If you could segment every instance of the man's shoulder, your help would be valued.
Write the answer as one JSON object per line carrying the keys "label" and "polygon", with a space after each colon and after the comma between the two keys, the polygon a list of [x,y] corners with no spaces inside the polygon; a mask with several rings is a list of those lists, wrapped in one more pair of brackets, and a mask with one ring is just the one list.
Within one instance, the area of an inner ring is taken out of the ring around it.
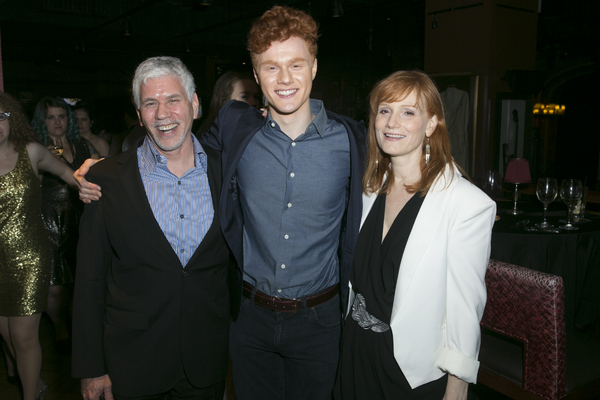
{"label": "man's shoulder", "polygon": [[240,117],[246,113],[249,117],[253,117],[259,120],[264,120],[260,111],[254,107],[244,102],[235,100],[231,100],[223,106],[219,114],[227,115],[227,118],[236,117]]}
{"label": "man's shoulder", "polygon": [[230,139],[231,135],[245,135],[251,131],[255,131],[261,127],[264,123],[261,111],[241,101],[231,100],[220,110],[219,114],[214,123],[220,133],[223,144]]}
{"label": "man's shoulder", "polygon": [[366,131],[365,130],[365,126],[363,121],[357,121],[351,118],[341,114],[339,114],[325,109],[328,119],[332,119],[343,124],[348,126],[352,129],[356,129],[362,132]]}
{"label": "man's shoulder", "polygon": [[131,148],[126,151],[110,157],[106,158],[92,166],[89,171],[89,180],[96,183],[100,181],[105,181],[118,176],[116,171],[126,162],[132,158],[137,159],[137,148]]}

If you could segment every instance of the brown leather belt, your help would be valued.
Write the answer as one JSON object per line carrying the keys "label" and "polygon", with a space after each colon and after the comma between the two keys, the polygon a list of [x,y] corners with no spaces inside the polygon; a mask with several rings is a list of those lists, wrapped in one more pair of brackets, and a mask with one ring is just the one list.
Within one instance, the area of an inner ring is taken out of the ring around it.
{"label": "brown leather belt", "polygon": [[[289,313],[294,313],[302,309],[302,302],[305,300],[307,308],[312,308],[328,301],[337,295],[339,290],[339,285],[335,285],[323,292],[314,296],[297,299],[285,299],[269,296],[266,294],[259,291],[256,291],[254,295],[254,303],[270,310]],[[246,282],[243,282],[243,293],[244,297],[251,299],[251,297],[254,287]]]}

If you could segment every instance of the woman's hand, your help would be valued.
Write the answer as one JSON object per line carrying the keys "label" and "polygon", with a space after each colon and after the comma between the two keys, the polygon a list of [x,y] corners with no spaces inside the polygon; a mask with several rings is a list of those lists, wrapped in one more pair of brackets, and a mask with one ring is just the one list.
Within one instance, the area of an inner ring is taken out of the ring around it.
{"label": "woman's hand", "polygon": [[466,400],[468,392],[468,382],[462,380],[453,375],[448,374],[448,378],[446,390],[443,400]]}

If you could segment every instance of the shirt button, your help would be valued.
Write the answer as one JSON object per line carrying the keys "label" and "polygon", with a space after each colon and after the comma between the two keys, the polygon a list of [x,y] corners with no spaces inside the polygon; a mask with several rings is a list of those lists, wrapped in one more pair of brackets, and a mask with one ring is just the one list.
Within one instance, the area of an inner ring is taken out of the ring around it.
{"label": "shirt button", "polygon": [[281,267],[281,269],[285,269],[286,268],[285,264],[282,264]]}
{"label": "shirt button", "polygon": [[286,239],[289,239],[289,235],[285,234],[287,235],[284,235],[285,240]]}
{"label": "shirt button", "polygon": [[180,249],[180,253],[184,253],[185,250],[184,249]]}
{"label": "shirt button", "polygon": [[296,146],[296,142],[292,142],[292,146],[295,147]]}
{"label": "shirt button", "polygon": [[292,203],[288,203],[287,206],[289,208],[293,207],[292,206]]}
{"label": "shirt button", "polygon": [[177,184],[180,185],[181,185],[181,181],[178,181]]}
{"label": "shirt button", "polygon": [[182,220],[184,218],[184,214],[181,214],[180,217]]}
{"label": "shirt button", "polygon": [[290,173],[290,177],[293,177],[291,178],[295,177],[295,175],[292,171],[292,173]]}
{"label": "shirt button", "polygon": [[278,289],[277,292],[280,293],[282,292],[282,289]]}
{"label": "shirt button", "polygon": [[273,122],[272,121],[270,125],[272,126],[270,127],[275,127],[276,124]]}

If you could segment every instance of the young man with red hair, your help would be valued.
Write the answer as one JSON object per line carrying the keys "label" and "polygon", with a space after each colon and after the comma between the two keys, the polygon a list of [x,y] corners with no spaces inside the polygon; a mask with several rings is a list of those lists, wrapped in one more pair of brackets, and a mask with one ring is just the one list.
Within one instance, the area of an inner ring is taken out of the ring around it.
{"label": "young man with red hair", "polygon": [[266,119],[255,109],[240,102],[230,102],[224,107],[212,128],[202,139],[204,143],[222,151],[223,186],[220,202],[220,214],[224,235],[238,264],[243,282],[242,301],[239,318],[231,325],[230,346],[237,397],[244,399],[330,399],[338,361],[342,310],[346,308],[349,273],[362,210],[361,195],[365,133],[363,124],[325,110],[322,101],[310,99],[312,82],[317,72],[317,24],[307,13],[288,7],[274,6],[252,25],[248,40],[256,80],[268,102],[268,114]]}

